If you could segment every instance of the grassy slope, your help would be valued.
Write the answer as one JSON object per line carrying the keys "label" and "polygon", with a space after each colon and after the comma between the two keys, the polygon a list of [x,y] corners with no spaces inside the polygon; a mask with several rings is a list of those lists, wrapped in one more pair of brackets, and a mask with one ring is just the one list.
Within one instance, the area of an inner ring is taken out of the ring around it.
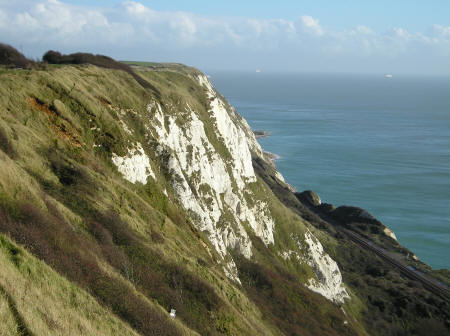
{"label": "grassy slope", "polygon": [[57,333],[67,335],[110,335],[114,334],[127,335],[137,335],[130,327],[98,304],[96,300],[86,292],[75,285],[69,282],[54,271],[43,262],[38,260],[23,249],[19,247],[4,235],[0,235],[0,267],[2,271],[0,279],[0,322],[0,334],[7,335],[15,335],[20,331],[24,334],[47,335]]}
{"label": "grassy slope", "polygon": [[[15,278],[26,288],[35,286],[35,294],[29,303],[19,310],[30,329],[47,322],[36,309],[37,298],[51,292],[46,305],[61,308],[56,312],[46,311],[53,321],[65,320],[73,314],[73,320],[94,328],[104,323],[124,328],[128,325],[140,334],[211,334],[248,335],[295,334],[312,335],[318,332],[330,335],[363,333],[359,323],[352,320],[348,327],[343,324],[345,317],[339,308],[298,284],[310,276],[306,268],[280,262],[277,252],[288,239],[290,232],[303,233],[307,223],[282,205],[273,195],[267,196],[276,217],[278,245],[268,250],[258,238],[252,237],[258,250],[253,261],[240,260],[239,265],[244,287],[235,286],[225,278],[212,246],[194,226],[172,194],[159,158],[153,154],[156,143],[147,140],[143,123],[149,116],[145,106],[152,100],[159,100],[168,113],[174,113],[186,103],[200,112],[201,119],[210,126],[208,136],[218,152],[226,157],[226,150],[217,139],[206,110],[206,98],[202,89],[186,75],[196,71],[176,65],[152,71],[140,70],[140,74],[158,90],[144,89],[129,75],[121,71],[101,69],[91,66],[51,66],[46,70],[3,70],[0,75],[0,231],[10,236],[14,243],[3,237],[5,244],[19,244],[24,263],[45,269],[43,278],[24,274],[11,263],[9,252],[1,249],[0,256],[8,265],[11,274],[0,278],[8,293],[0,295],[0,314],[7,328],[14,328],[14,315],[8,307],[8,294],[14,302],[23,302],[24,294],[10,286]],[[141,142],[153,162],[158,183],[150,181],[146,186],[130,184],[119,175],[110,160],[111,152],[122,154],[137,141]],[[65,287],[73,288],[93,310],[105,307],[97,323],[91,323],[83,305],[64,309]],[[253,186],[256,193],[267,194],[268,188],[260,181]],[[120,127],[119,118],[132,126],[133,135],[128,134]],[[171,320],[166,312],[171,308],[177,308],[177,320]],[[52,279],[44,287],[37,285],[47,277]],[[42,260],[36,262],[23,248]]]}

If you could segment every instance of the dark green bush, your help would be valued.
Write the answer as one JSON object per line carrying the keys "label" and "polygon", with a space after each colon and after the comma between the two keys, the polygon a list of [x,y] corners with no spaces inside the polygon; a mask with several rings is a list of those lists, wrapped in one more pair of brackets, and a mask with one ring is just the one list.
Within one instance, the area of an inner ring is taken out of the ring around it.
{"label": "dark green bush", "polygon": [[0,64],[16,67],[23,68],[30,68],[33,64],[33,62],[27,59],[24,55],[14,48],[12,46],[1,43],[0,44]]}

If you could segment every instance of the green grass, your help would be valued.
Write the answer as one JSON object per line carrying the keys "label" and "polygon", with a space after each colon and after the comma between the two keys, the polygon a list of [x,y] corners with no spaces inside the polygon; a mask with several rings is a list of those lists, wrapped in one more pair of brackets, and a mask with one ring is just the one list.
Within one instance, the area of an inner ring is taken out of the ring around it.
{"label": "green grass", "polygon": [[182,64],[176,63],[165,63],[151,62],[129,61],[121,61],[121,63],[137,67],[150,68],[154,71],[173,71],[189,75],[197,74],[201,73],[196,69]]}

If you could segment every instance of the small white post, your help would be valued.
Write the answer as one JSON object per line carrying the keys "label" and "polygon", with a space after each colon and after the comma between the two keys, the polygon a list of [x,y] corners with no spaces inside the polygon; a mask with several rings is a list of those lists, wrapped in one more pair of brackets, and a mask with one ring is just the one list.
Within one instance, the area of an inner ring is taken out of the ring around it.
{"label": "small white post", "polygon": [[176,310],[175,309],[171,309],[170,314],[171,317],[174,318],[176,317]]}

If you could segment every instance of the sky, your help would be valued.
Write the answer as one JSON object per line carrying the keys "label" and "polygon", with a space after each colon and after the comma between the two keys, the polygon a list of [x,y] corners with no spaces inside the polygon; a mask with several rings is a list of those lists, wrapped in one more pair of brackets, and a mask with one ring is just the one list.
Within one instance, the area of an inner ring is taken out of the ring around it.
{"label": "sky", "polygon": [[120,60],[129,60],[185,63],[199,68],[204,71],[254,71],[258,69],[269,72],[307,72],[421,74],[450,76],[450,1],[446,0],[379,0],[375,1],[351,0],[279,0],[275,1],[233,0],[171,0],[99,1],[77,0],[0,0],[0,42],[11,44],[29,57],[40,58],[49,48],[65,53],[81,51],[107,55]]}

